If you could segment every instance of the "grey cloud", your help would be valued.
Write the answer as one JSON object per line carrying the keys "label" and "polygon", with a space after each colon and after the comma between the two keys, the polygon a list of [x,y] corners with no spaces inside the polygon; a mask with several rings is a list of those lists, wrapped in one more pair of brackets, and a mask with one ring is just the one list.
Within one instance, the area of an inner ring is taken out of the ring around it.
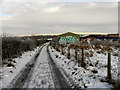
{"label": "grey cloud", "polygon": [[[39,34],[44,33],[48,34],[55,33],[53,34],[60,33],[70,31],[79,33],[82,32],[93,32],[112,33],[116,33],[118,32],[117,27],[118,20],[117,3],[80,3],[72,5],[69,3],[48,3],[44,5],[39,3],[35,4],[31,6],[31,4],[27,5],[26,4],[28,3],[23,3],[27,6],[24,7],[20,10],[20,14],[10,18],[12,19],[8,20],[7,19],[2,21],[3,23],[3,32],[7,32],[13,34],[19,34],[19,35],[39,33]],[[46,7],[49,11],[49,8],[53,8],[55,7],[59,7],[58,11],[54,12],[49,12],[45,11]],[[10,12],[9,10],[8,12]]]}

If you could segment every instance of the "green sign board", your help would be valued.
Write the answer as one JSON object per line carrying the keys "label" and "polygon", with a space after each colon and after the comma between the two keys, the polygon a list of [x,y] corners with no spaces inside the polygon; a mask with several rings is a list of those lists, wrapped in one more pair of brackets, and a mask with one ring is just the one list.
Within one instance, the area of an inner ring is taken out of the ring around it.
{"label": "green sign board", "polygon": [[72,43],[72,42],[75,43],[79,43],[79,42],[78,38],[74,37],[61,37],[59,41],[59,43],[63,42]]}

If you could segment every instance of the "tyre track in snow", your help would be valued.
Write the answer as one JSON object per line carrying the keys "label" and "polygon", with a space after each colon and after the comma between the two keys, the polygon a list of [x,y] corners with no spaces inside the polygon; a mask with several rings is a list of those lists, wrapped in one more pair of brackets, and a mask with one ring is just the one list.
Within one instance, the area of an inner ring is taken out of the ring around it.
{"label": "tyre track in snow", "polygon": [[46,43],[46,44],[41,51],[39,57],[38,55],[37,61],[35,65],[34,70],[31,76],[31,80],[28,82],[28,86],[25,86],[25,88],[32,88],[47,89],[54,89],[55,87],[54,82],[52,76],[53,73],[51,73],[51,70],[49,64],[48,60],[49,62],[47,51],[47,47],[48,43]]}
{"label": "tyre track in snow", "polygon": [[23,88],[24,85],[27,79],[27,78],[31,78],[29,77],[28,76],[31,71],[32,73],[31,69],[32,71],[35,65],[36,60],[40,53],[42,49],[45,45],[42,45],[40,49],[38,51],[33,57],[26,65],[25,68],[22,69],[14,79],[13,79],[8,87],[9,88]]}
{"label": "tyre track in snow", "polygon": [[[47,51],[49,56],[51,65],[51,69],[57,69],[52,71],[54,72],[52,73],[55,73],[58,79],[58,80],[59,81],[55,81],[55,83],[59,82],[59,83],[61,87],[60,88],[72,90],[79,90],[80,89],[79,85],[78,85],[73,81],[72,77],[67,74],[64,69],[58,66],[57,65],[52,58],[49,51],[49,44],[47,47]],[[63,76],[59,78],[59,73],[60,74],[62,74],[60,76]],[[64,80],[63,81],[59,80],[60,79]],[[57,70],[57,74],[55,71]],[[53,78],[55,78],[54,75]],[[64,85],[63,86],[63,84],[64,84]]]}
{"label": "tyre track in snow", "polygon": [[62,72],[61,74],[61,72],[57,66],[56,65],[52,58],[51,59],[50,53],[48,49],[49,45],[48,44],[47,49],[48,57],[51,70],[53,74],[53,78],[55,86],[55,88],[57,88],[61,90],[63,89],[67,89],[71,90],[71,88],[65,77],[64,77]]}
{"label": "tyre track in snow", "polygon": [[[42,45],[44,46],[41,46],[40,50],[35,54],[31,60],[27,63],[25,68],[22,70],[20,72],[12,81],[10,85],[9,84],[8,88],[23,88],[26,83],[26,81],[29,82],[31,78],[31,74],[33,74],[33,69],[34,71],[35,64],[39,55],[41,54],[39,53],[43,50],[41,49],[46,45]],[[56,65],[52,59],[48,50],[48,46],[49,46],[47,43],[47,51],[46,52],[48,57],[47,57],[51,71],[52,76],[55,86],[55,88],[59,90],[66,89],[71,89],[69,84],[67,82],[63,75]],[[27,84],[29,84],[28,82]]]}

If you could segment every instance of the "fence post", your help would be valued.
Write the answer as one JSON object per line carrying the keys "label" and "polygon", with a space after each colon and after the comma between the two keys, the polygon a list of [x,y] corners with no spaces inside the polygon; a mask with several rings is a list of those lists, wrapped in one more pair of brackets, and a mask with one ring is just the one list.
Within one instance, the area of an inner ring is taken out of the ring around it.
{"label": "fence post", "polygon": [[63,45],[61,45],[62,56],[63,55],[64,55],[63,49]]}
{"label": "fence post", "polygon": [[56,52],[57,50],[57,44],[55,44]]}
{"label": "fence post", "polygon": [[57,51],[60,52],[59,44],[57,44]]}
{"label": "fence post", "polygon": [[82,46],[82,67],[84,67],[84,48]]}
{"label": "fence post", "polygon": [[58,51],[58,45],[57,43],[55,49],[56,47],[56,51]]}
{"label": "fence post", "polygon": [[70,47],[68,47],[68,54],[67,58],[70,59]]}
{"label": "fence post", "polygon": [[[118,57],[118,65],[117,63],[118,69],[118,78],[117,83],[117,87],[120,88],[120,48],[119,48],[118,55],[119,59]],[[120,39],[119,40],[118,42],[118,46],[120,46]],[[120,38],[120,33],[119,32],[119,39]],[[120,2],[119,5],[120,7]]]}
{"label": "fence post", "polygon": [[53,43],[53,47],[56,51],[56,45],[57,44]]}
{"label": "fence post", "polygon": [[111,79],[111,54],[112,53],[108,52],[108,79]]}
{"label": "fence post", "polygon": [[75,58],[77,61],[77,47],[75,47]]}

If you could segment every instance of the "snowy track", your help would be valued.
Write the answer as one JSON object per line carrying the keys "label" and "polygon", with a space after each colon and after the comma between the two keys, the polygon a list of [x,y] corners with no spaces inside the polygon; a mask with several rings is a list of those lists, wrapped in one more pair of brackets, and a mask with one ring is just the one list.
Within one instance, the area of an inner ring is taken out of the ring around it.
{"label": "snowy track", "polygon": [[69,84],[68,84],[66,79],[61,71],[56,65],[52,59],[48,50],[48,43],[47,43],[45,44],[44,44],[34,56],[26,65],[19,73],[12,81],[8,87],[11,88],[57,88],[58,90],[61,89],[66,88],[70,88]]}
{"label": "snowy track", "polygon": [[47,48],[48,44],[46,44],[41,51],[41,52],[37,59],[36,66],[34,67],[34,71],[32,77],[31,76],[31,81],[29,82],[27,87],[25,86],[27,88],[57,88],[58,90],[61,89],[66,88],[70,88],[67,82],[66,81],[66,80],[63,76],[60,71],[56,66],[56,64],[55,64],[50,56],[50,55]]}
{"label": "snowy track", "polygon": [[[39,55],[39,54],[44,46],[45,45],[41,46],[40,50],[38,51],[30,61],[30,62],[27,63],[25,67],[26,68],[23,68],[20,72],[15,78],[16,79],[13,79],[11,83],[8,87],[15,88],[22,88],[23,87],[25,83],[28,78],[28,76],[35,64],[36,60]],[[30,77],[29,76],[29,78],[30,78]]]}
{"label": "snowy track", "polygon": [[42,49],[37,59],[33,72],[31,76],[31,80],[28,82],[27,86],[23,86],[26,88],[54,88],[54,83],[52,78],[52,74],[49,66],[47,54],[47,47],[46,49],[47,45],[45,45]]}
{"label": "snowy track", "polygon": [[47,46],[48,57],[50,64],[51,70],[53,74],[53,79],[55,84],[55,88],[61,88],[59,89],[65,88],[63,89],[67,88],[68,89],[69,88],[70,90],[70,87],[63,75],[60,70],[59,68],[58,70],[58,68],[52,59],[49,52],[48,48]]}
{"label": "snowy track", "polygon": [[58,87],[58,84],[60,88],[72,90],[72,89],[76,89],[76,90],[81,88],[76,84],[75,83],[71,77],[71,76],[68,75],[63,68],[62,68],[56,63],[51,55],[50,51],[49,50],[49,45],[47,46],[47,50],[50,60],[49,58],[50,62],[51,69],[55,76],[53,76],[54,82],[57,83],[59,83],[55,86]]}

